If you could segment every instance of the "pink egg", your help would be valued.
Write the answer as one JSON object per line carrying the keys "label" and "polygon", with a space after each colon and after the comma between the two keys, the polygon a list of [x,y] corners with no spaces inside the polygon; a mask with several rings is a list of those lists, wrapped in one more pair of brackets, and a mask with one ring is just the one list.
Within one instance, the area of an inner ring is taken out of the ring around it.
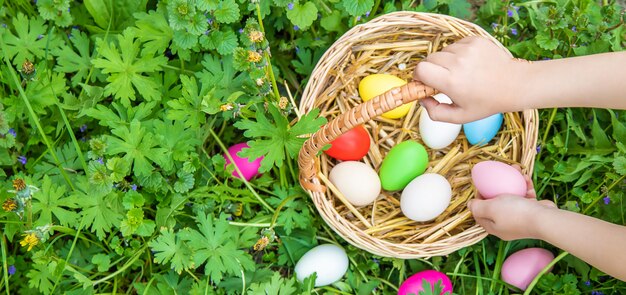
{"label": "pink egg", "polygon": [[544,268],[554,259],[554,255],[550,251],[540,248],[527,248],[514,253],[505,260],[502,266],[501,277],[505,282],[521,289],[524,291],[537,275]]}
{"label": "pink egg", "polygon": [[484,161],[477,164],[472,168],[471,173],[473,183],[482,197],[488,199],[504,194],[510,194],[520,196],[526,196],[527,190],[527,185],[523,175],[518,170],[507,164],[495,161]]}
{"label": "pink egg", "polygon": [[434,287],[437,282],[440,281],[443,289],[440,295],[446,294],[446,292],[450,292],[447,294],[452,294],[452,284],[450,280],[444,273],[434,270],[426,270],[417,273],[413,275],[404,281],[400,286],[398,291],[398,295],[418,294],[419,292],[424,290],[422,285],[424,280],[428,281],[431,285],[432,290],[434,291]]}
{"label": "pink egg", "polygon": [[[263,157],[258,158],[252,161],[251,162],[248,158],[244,158],[237,155],[243,148],[249,148],[248,143],[240,143],[232,146],[228,148],[228,152],[243,175],[246,180],[248,181],[259,174],[259,168],[263,159]],[[227,155],[224,155],[226,162],[226,166],[231,163]],[[232,173],[233,176],[240,177],[236,169]]]}

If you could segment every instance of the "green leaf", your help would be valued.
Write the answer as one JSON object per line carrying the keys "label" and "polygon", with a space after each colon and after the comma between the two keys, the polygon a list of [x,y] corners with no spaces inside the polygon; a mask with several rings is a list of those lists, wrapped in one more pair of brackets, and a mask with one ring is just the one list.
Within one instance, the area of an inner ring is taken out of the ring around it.
{"label": "green leaf", "polygon": [[200,89],[195,78],[183,75],[180,75],[180,82],[182,85],[181,95],[178,99],[174,99],[167,102],[168,108],[166,117],[171,120],[176,120],[182,122],[185,127],[198,128],[206,121],[206,116],[202,109],[202,104],[204,97],[210,97],[209,89],[204,83]]}
{"label": "green leaf", "polygon": [[86,228],[90,228],[91,232],[95,232],[96,236],[100,239],[104,238],[106,233],[110,232],[114,226],[118,226],[122,218],[123,218],[121,204],[116,193],[115,192],[103,193],[90,189],[90,185],[84,181],[79,183],[79,190],[74,193],[75,198],[80,200],[80,204],[82,209],[81,214]]}
{"label": "green leaf", "polygon": [[131,30],[125,30],[122,35],[118,35],[119,52],[116,45],[105,41],[101,39],[96,40],[98,51],[102,57],[94,60],[93,61],[94,67],[101,68],[103,73],[110,74],[107,78],[108,83],[105,87],[105,95],[113,95],[120,100],[125,107],[130,107],[130,100],[136,100],[136,90],[147,100],[158,100],[160,97],[159,85],[151,78],[142,74],[160,71],[162,66],[166,65],[167,58],[163,56],[155,56],[148,54],[138,57],[140,46],[140,42],[136,40]]}
{"label": "green leaf", "polygon": [[116,128],[111,131],[116,137],[107,135],[106,137],[108,146],[107,155],[114,155],[123,154],[123,158],[133,164],[133,171],[136,176],[149,176],[154,168],[153,163],[163,163],[164,157],[166,150],[162,148],[157,148],[158,143],[155,139],[153,134],[141,127],[141,122],[134,120],[130,123],[130,128],[123,126]]}
{"label": "green leaf", "polygon": [[604,131],[600,125],[597,119],[597,117],[595,111],[593,111],[594,117],[592,126],[591,131],[593,139],[593,146],[600,149],[608,148],[612,148],[614,146],[613,145]]}
{"label": "green leaf", "polygon": [[259,171],[264,172],[269,171],[273,166],[280,167],[285,159],[285,152],[293,159],[300,149],[305,140],[299,136],[317,131],[321,125],[326,124],[326,119],[322,117],[318,118],[319,112],[317,109],[303,116],[294,126],[290,126],[288,121],[273,104],[269,104],[268,110],[274,121],[273,123],[269,121],[263,112],[257,112],[257,121],[243,120],[234,124],[238,129],[245,130],[244,135],[249,138],[254,139],[248,143],[251,148],[243,149],[240,155],[251,159],[255,159],[264,156]]}
{"label": "green leaf", "polygon": [[342,17],[341,12],[340,12],[336,10],[325,16],[321,19],[320,25],[326,30],[329,31],[341,32],[343,30],[344,26],[342,22]]}
{"label": "green leaf", "polygon": [[248,295],[264,294],[267,295],[286,295],[295,294],[297,290],[294,278],[286,279],[281,277],[280,273],[275,272],[270,281],[263,283],[256,283],[251,285],[248,291]]}
{"label": "green leaf", "polygon": [[363,15],[369,11],[371,11],[372,8],[374,4],[374,0],[342,0],[341,3],[345,10],[352,16],[358,16]]}
{"label": "green leaf", "polygon": [[107,28],[109,24],[111,17],[111,10],[112,6],[110,2],[113,0],[84,0],[84,4],[87,10],[94,20],[97,25],[102,28]]}
{"label": "green leaf", "polygon": [[108,255],[101,253],[97,253],[99,254],[94,255],[91,260],[92,263],[98,266],[98,271],[101,272],[105,272],[109,270],[110,266],[111,259]]}
{"label": "green leaf", "polygon": [[[68,197],[64,197],[66,190],[66,186],[58,186],[52,183],[51,179],[46,175],[44,177],[41,190],[33,194],[32,210],[34,214],[40,214],[35,224],[40,226],[53,223],[68,226],[70,225],[75,226],[79,215],[70,209],[78,208],[78,200],[72,196]],[[52,219],[53,214],[58,223]]]}
{"label": "green leaf", "polygon": [[460,18],[464,19],[468,19],[471,15],[471,4],[466,0],[448,0],[448,4],[450,15]]}
{"label": "green leaf", "polygon": [[222,31],[214,30],[210,33],[209,37],[203,36],[203,39],[200,39],[206,41],[202,44],[206,47],[210,49],[216,49],[219,54],[224,55],[231,55],[234,51],[238,44],[237,36],[232,29],[226,29]]}
{"label": "green leaf", "polygon": [[235,276],[240,276],[242,271],[253,270],[255,265],[250,256],[245,252],[238,249],[234,241],[238,235],[238,229],[233,227],[223,218],[216,219],[210,215],[199,214],[198,219],[199,232],[188,228],[181,230],[179,234],[181,238],[194,248],[193,255],[193,260],[196,266],[206,263],[205,268],[205,274],[214,282],[220,282],[226,273]]}
{"label": "green leaf", "polygon": [[206,99],[222,101],[231,95],[231,94],[242,90],[242,87],[247,78],[247,74],[236,71],[233,66],[233,60],[232,55],[222,56],[206,54],[202,62],[204,69],[201,73],[196,73],[196,77],[199,79],[203,86],[209,89],[214,89],[212,96],[206,96],[202,99]]}
{"label": "green leaf", "polygon": [[[317,18],[317,14],[318,12],[317,8],[313,2],[308,1],[302,5],[300,4],[295,4],[292,10],[287,10],[287,17],[293,24],[297,26],[301,29],[305,29],[311,25]],[[373,0],[370,1],[373,3]]]}
{"label": "green leaf", "polygon": [[626,157],[622,156],[618,156],[614,158],[613,163],[613,167],[617,173],[618,173],[621,175],[626,175]]}
{"label": "green leaf", "polygon": [[[64,73],[74,73],[71,78],[72,86],[75,86],[82,82],[86,79],[88,74],[91,69],[91,61],[92,57],[91,54],[89,37],[84,33],[77,30],[72,30],[70,41],[77,52],[73,51],[71,46],[65,46],[53,50],[52,52],[57,58],[57,63],[53,70]],[[96,75],[92,75],[91,80],[93,81],[96,77]]]}
{"label": "green leaf", "polygon": [[161,13],[153,11],[149,11],[148,13],[142,12],[137,13],[133,16],[138,20],[135,23],[136,28],[131,28],[132,31],[143,44],[142,55],[147,55],[162,54],[167,48],[174,35],[174,32],[168,24],[165,16]]}
{"label": "green leaf", "polygon": [[607,109],[609,112],[611,116],[611,122],[613,129],[612,137],[618,142],[625,143],[626,143],[626,127],[618,118],[613,110]]}
{"label": "green leaf", "polygon": [[221,0],[216,10],[215,8],[214,14],[215,18],[218,23],[225,23],[227,24],[237,22],[240,18],[239,11],[239,7],[235,0]]}
{"label": "green leaf", "polygon": [[30,19],[20,12],[12,20],[13,27],[16,33],[16,36],[8,29],[3,30],[1,41],[5,43],[2,46],[2,51],[8,59],[12,59],[14,65],[21,67],[25,59],[33,62],[38,58],[42,58],[46,55],[46,50],[55,50],[62,45],[61,40],[53,33],[48,34],[47,30],[48,26],[44,24],[44,20],[40,18]]}
{"label": "green leaf", "polygon": [[540,47],[546,50],[554,50],[558,47],[559,43],[559,39],[553,38],[547,33],[540,33],[536,35],[535,40],[537,44]]}
{"label": "green leaf", "polygon": [[171,262],[172,266],[177,273],[181,274],[183,270],[190,270],[195,268],[193,260],[193,253],[190,247],[176,234],[170,229],[164,228],[160,230],[160,235],[155,239],[149,242],[149,245],[154,253],[154,262],[157,263],[164,264]]}
{"label": "green leaf", "polygon": [[38,289],[42,293],[49,294],[52,289],[56,274],[55,270],[57,266],[57,261],[51,261],[48,263],[35,263],[32,269],[30,269],[26,275],[29,279],[28,283],[29,287]]}

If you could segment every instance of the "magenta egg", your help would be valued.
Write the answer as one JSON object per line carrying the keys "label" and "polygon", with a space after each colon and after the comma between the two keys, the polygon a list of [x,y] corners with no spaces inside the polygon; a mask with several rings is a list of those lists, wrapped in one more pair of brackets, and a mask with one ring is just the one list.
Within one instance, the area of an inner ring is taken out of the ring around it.
{"label": "magenta egg", "polygon": [[416,273],[404,281],[400,286],[398,291],[398,295],[418,294],[419,292],[424,290],[423,287],[423,279],[430,283],[433,292],[434,291],[434,287],[437,282],[440,281],[443,288],[440,295],[446,294],[452,294],[453,289],[452,284],[450,280],[444,273],[434,270],[427,270]]}
{"label": "magenta egg", "polygon": [[[260,174],[259,170],[263,157],[252,160],[248,158],[241,157],[237,155],[243,148],[249,148],[248,143],[240,143],[232,146],[228,149],[228,153],[233,159],[235,164],[239,169],[243,175],[244,178],[248,181],[254,177]],[[227,155],[224,155],[226,162],[227,167],[231,162]],[[240,177],[236,169],[232,173],[233,176]]]}
{"label": "magenta egg", "polygon": [[471,171],[471,175],[473,183],[480,194],[483,198],[488,199],[493,198],[499,195],[508,194],[520,196],[526,196],[527,190],[527,186],[525,178],[520,172],[510,165],[496,161],[484,161],[476,164]]}
{"label": "magenta egg", "polygon": [[540,248],[527,248],[514,253],[507,258],[502,265],[501,276],[503,281],[525,291],[528,286],[539,273],[544,268],[554,259],[554,255],[548,250]]}

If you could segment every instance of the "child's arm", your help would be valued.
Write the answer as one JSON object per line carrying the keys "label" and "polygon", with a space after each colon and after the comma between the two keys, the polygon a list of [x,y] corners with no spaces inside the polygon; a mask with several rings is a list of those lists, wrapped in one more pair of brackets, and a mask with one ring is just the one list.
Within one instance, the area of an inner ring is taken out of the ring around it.
{"label": "child's arm", "polygon": [[498,112],[518,111],[531,108],[566,107],[594,107],[626,109],[626,51],[555,60],[528,62],[513,59],[505,52],[487,39],[479,37],[467,37],[432,54],[416,66],[414,78],[448,95],[455,104],[440,104],[431,98],[420,101],[428,110],[430,117],[435,120],[462,123],[482,118]]}
{"label": "child's arm", "polygon": [[574,255],[615,278],[626,281],[626,227],[613,224],[581,214],[559,209],[549,201],[537,201],[533,199],[516,196],[507,195],[487,200],[474,199],[468,205],[478,223],[490,233],[506,240],[528,238],[541,239]]}

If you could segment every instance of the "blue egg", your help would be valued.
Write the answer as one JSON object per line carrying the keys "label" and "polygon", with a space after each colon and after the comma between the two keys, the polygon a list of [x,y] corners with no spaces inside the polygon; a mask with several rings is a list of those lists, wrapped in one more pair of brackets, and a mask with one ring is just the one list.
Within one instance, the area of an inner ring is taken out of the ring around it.
{"label": "blue egg", "polygon": [[473,145],[484,145],[493,139],[500,129],[503,122],[503,113],[499,113],[470,123],[463,124],[463,130],[469,143]]}

